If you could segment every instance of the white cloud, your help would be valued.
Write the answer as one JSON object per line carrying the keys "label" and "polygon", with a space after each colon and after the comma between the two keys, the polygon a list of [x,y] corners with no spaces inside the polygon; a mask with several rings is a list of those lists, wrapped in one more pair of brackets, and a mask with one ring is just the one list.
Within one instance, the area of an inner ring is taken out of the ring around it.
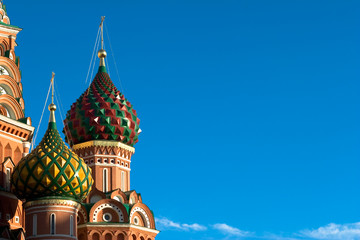
{"label": "white cloud", "polygon": [[191,224],[183,223],[177,223],[170,220],[166,218],[155,218],[156,223],[159,227],[159,229],[175,229],[185,231],[193,230],[194,231],[203,231],[207,230],[207,227],[204,226],[196,223]]}
{"label": "white cloud", "polygon": [[240,230],[240,229],[230,226],[224,223],[219,223],[212,225],[214,229],[215,229],[223,233],[223,234],[242,237],[250,236],[252,234],[249,232]]}
{"label": "white cloud", "polygon": [[304,230],[300,232],[302,237],[305,237],[313,239],[339,240],[360,240],[360,222],[356,223],[346,224],[337,224],[331,223],[323,227],[313,230]]}
{"label": "white cloud", "polygon": [[187,228],[197,231],[203,231],[208,229],[204,226],[196,223],[192,224],[183,224],[180,226]]}

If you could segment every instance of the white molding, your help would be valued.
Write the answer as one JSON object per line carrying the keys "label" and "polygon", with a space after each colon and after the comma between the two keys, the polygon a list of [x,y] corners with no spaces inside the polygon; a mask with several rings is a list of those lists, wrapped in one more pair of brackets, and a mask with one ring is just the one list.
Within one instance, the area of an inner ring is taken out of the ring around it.
{"label": "white molding", "polygon": [[42,210],[40,211],[31,211],[33,212],[28,211],[27,214],[31,214],[29,213],[34,214],[44,212],[65,212],[73,214],[77,214],[77,212],[70,211],[64,210]]}
{"label": "white molding", "polygon": [[141,230],[158,234],[160,232],[159,230],[143,227],[132,224],[111,224],[103,223],[99,222],[101,223],[91,224],[84,224],[78,225],[78,229],[86,227],[103,227],[107,228],[114,227],[116,228],[121,227],[129,227]]}
{"label": "white molding", "polygon": [[35,127],[28,125],[24,123],[22,123],[16,120],[14,120],[3,115],[0,115],[0,120],[2,120],[3,121],[11,124],[24,129],[32,132],[34,131]]}
{"label": "white molding", "polygon": [[[60,205],[62,206],[51,205],[51,208],[66,208],[74,210],[78,209],[77,208],[72,206],[66,206]],[[28,207],[27,208],[28,211],[36,209],[42,209],[45,207],[43,206],[35,206],[37,205]]]}

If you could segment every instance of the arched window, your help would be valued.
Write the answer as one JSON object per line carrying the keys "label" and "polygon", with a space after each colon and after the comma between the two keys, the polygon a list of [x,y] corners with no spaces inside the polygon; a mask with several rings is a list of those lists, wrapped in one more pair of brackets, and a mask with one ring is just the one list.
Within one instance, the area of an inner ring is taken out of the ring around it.
{"label": "arched window", "polygon": [[6,186],[5,190],[8,191],[10,191],[11,173],[11,169],[10,168],[6,168],[6,181],[5,186]]}
{"label": "arched window", "polygon": [[53,212],[50,216],[50,234],[53,235],[56,233],[56,225],[55,227],[56,221],[55,215]]}
{"label": "arched window", "polygon": [[105,236],[105,240],[112,240],[112,235],[109,233],[108,232]]}
{"label": "arched window", "polygon": [[108,170],[109,169],[105,168],[103,170],[103,192],[108,192]]}
{"label": "arched window", "polygon": [[100,238],[99,234],[98,233],[94,233],[92,237],[92,240],[99,240]]}
{"label": "arched window", "polygon": [[70,236],[74,236],[73,225],[73,217],[71,214],[70,219]]}
{"label": "arched window", "polygon": [[35,213],[33,216],[33,236],[36,236],[37,234],[37,216]]}
{"label": "arched window", "polygon": [[125,172],[123,171],[121,171],[121,190],[124,191],[125,191]]}

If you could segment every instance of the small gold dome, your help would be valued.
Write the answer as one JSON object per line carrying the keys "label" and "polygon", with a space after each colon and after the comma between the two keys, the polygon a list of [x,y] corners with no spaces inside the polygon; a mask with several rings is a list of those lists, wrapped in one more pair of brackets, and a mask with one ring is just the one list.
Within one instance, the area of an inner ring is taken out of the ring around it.
{"label": "small gold dome", "polygon": [[104,49],[100,49],[98,52],[98,57],[101,58],[105,58],[107,55],[106,51]]}
{"label": "small gold dome", "polygon": [[55,111],[57,109],[55,104],[51,103],[48,108],[49,108],[50,111]]}

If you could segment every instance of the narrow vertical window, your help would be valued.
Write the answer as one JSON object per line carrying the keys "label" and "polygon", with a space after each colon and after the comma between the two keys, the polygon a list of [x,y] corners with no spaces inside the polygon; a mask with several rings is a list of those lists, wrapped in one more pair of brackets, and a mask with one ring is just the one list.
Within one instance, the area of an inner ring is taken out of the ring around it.
{"label": "narrow vertical window", "polygon": [[104,168],[103,171],[103,192],[107,192],[108,190],[108,169]]}
{"label": "narrow vertical window", "polygon": [[121,190],[124,191],[125,191],[125,172],[123,171],[121,171]]}
{"label": "narrow vertical window", "polygon": [[35,213],[33,216],[33,236],[36,236],[37,234],[37,216]]}
{"label": "narrow vertical window", "polygon": [[10,168],[6,168],[6,180],[5,187],[6,191],[10,191],[10,187],[11,175],[11,170]]}
{"label": "narrow vertical window", "polygon": [[74,236],[73,227],[73,216],[70,216],[70,236]]}
{"label": "narrow vertical window", "polygon": [[50,234],[53,235],[54,235],[56,230],[55,226],[56,222],[55,215],[54,213],[50,215]]}

